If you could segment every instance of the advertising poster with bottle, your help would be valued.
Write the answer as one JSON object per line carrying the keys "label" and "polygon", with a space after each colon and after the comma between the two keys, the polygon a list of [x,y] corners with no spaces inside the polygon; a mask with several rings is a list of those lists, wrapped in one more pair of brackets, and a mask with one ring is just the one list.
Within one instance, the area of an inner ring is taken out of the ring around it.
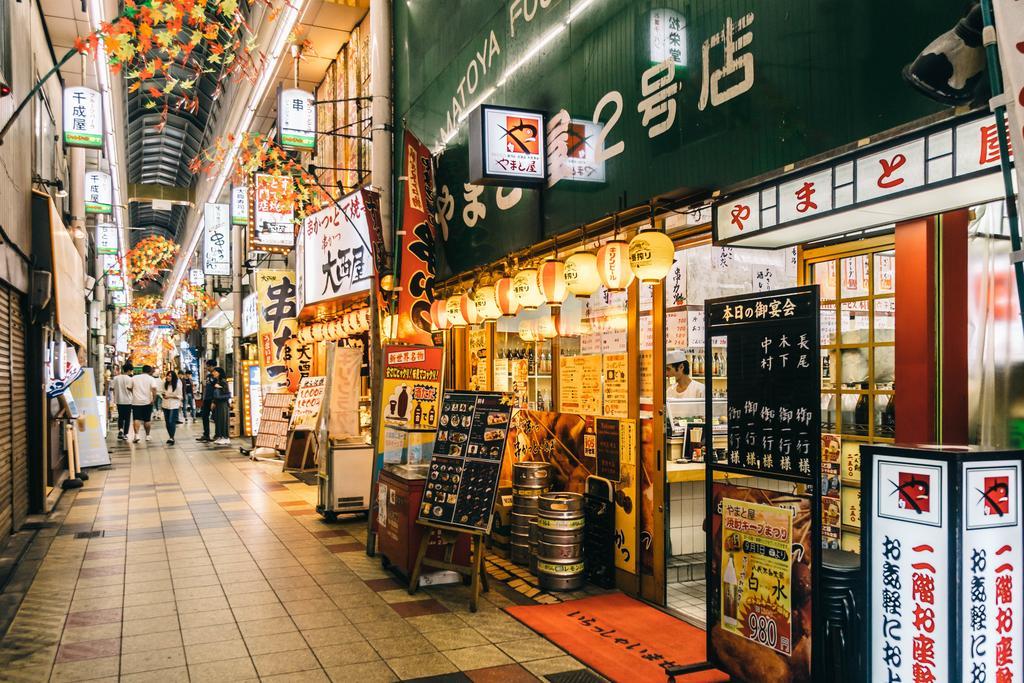
{"label": "advertising poster with bottle", "polygon": [[382,424],[401,428],[433,431],[438,424],[439,406],[443,376],[444,349],[440,347],[386,345],[384,349]]}
{"label": "advertising poster with bottle", "polygon": [[789,656],[792,650],[791,603],[791,545],[793,513],[788,509],[726,498],[722,502],[722,557],[725,563],[721,575],[721,624],[724,629]]}

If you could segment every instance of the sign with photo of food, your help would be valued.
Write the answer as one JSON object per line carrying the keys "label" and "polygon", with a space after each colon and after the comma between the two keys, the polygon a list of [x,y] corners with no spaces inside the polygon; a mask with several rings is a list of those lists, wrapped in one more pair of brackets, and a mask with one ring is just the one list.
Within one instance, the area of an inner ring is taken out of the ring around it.
{"label": "sign with photo of food", "polygon": [[512,408],[509,395],[496,392],[445,392],[438,422],[433,455],[419,513],[419,520],[439,525],[489,532],[494,504],[498,488]]}

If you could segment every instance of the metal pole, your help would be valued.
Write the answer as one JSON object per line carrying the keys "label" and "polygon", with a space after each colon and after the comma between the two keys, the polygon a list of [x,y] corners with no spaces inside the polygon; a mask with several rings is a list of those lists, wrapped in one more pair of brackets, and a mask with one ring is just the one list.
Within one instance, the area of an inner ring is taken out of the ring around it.
{"label": "metal pole", "polygon": [[[981,0],[981,5],[984,28],[983,35],[988,66],[988,72],[993,100],[1000,103],[994,108],[1000,154],[1000,161],[1005,193],[1012,251],[1019,256],[1022,246],[1018,209],[1013,188],[1013,174],[1006,128],[1007,111],[1003,99],[1003,82],[996,41],[991,0]],[[1024,330],[1024,262],[1018,257],[1013,260],[1019,307],[1021,312],[1021,323]]]}
{"label": "metal pole", "polygon": [[247,409],[248,396],[243,396],[242,364],[241,359],[242,352],[241,331],[243,312],[242,294],[243,250],[244,229],[239,226],[233,226],[230,232],[232,243],[232,306],[234,310],[233,323],[234,388],[236,414],[239,426],[239,435],[244,437],[245,427],[243,410]]}

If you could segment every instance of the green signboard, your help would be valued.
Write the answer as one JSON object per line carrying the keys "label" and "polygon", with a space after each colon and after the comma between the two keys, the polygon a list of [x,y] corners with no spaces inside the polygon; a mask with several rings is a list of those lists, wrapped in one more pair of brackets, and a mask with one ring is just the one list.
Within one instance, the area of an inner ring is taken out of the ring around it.
{"label": "green signboard", "polygon": [[[962,3],[919,0],[784,0],[464,0],[454,12],[449,1],[395,2],[395,120],[408,128],[438,155],[437,190],[441,235],[449,271],[458,272],[501,258],[510,251],[657,196],[700,197],[941,111],[903,81],[899,72],[927,43],[957,22]],[[577,164],[554,186],[528,189],[468,186],[468,114],[482,102],[545,111],[549,120],[561,111],[568,122],[568,150],[589,151],[600,168]]]}

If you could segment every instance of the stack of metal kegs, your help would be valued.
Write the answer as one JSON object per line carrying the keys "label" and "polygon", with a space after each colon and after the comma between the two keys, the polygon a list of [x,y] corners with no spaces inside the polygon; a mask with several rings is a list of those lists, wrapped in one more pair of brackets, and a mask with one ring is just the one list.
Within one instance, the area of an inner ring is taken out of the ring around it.
{"label": "stack of metal kegs", "polygon": [[540,587],[545,590],[560,591],[576,590],[582,587],[585,580],[583,550],[583,542],[585,530],[585,520],[582,494],[574,493],[546,493],[540,497],[537,524],[537,574]]}
{"label": "stack of metal kegs", "polygon": [[513,507],[511,517],[511,526],[510,559],[517,564],[524,565],[530,563],[531,551],[530,535],[531,531],[531,521],[535,521],[538,514],[540,497],[549,492],[552,472],[549,463],[528,461],[513,464]]}

